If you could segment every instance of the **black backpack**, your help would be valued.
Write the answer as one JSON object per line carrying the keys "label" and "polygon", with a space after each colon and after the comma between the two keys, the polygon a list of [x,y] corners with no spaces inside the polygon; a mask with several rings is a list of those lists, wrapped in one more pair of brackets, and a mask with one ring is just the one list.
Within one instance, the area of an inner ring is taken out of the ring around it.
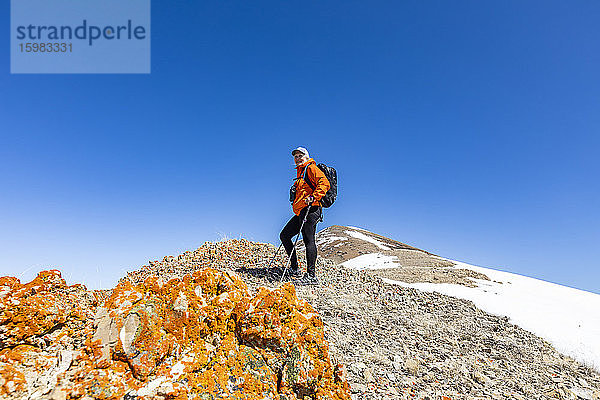
{"label": "black backpack", "polygon": [[[326,194],[321,198],[320,202],[321,206],[327,208],[331,206],[335,202],[337,195],[337,173],[335,169],[320,162],[317,166],[325,175],[330,183],[330,187]],[[308,178],[307,171],[308,165],[305,170],[305,181],[309,186],[313,191],[316,186],[312,184]]]}

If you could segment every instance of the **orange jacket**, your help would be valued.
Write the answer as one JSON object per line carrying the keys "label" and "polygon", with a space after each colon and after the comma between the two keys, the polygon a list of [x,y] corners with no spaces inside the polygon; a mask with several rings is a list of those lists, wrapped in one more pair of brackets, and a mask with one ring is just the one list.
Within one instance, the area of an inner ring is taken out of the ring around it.
{"label": "orange jacket", "polygon": [[[320,206],[319,200],[326,194],[330,187],[330,184],[324,173],[318,168],[313,158],[309,158],[306,162],[296,167],[297,171],[297,180],[295,181],[296,189],[296,195],[292,204],[293,212],[297,215],[299,215],[302,209],[307,206],[304,199],[311,195],[316,199],[310,206]],[[311,188],[304,180],[304,169],[308,167],[307,174],[307,178],[315,188],[313,192]]]}

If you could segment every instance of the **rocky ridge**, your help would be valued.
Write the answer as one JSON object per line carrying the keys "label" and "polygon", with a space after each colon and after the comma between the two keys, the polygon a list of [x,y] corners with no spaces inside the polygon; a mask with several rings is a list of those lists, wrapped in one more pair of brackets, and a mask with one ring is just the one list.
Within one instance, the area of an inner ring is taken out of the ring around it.
{"label": "rocky ridge", "polygon": [[454,263],[426,251],[359,228],[334,225],[319,232],[316,240],[319,251],[323,257],[338,263],[347,263],[358,264],[361,268],[361,257],[368,256],[376,254],[387,258],[390,262],[390,268],[378,268],[370,273],[381,277],[409,283],[425,282],[432,283],[448,283],[469,286],[474,286],[471,278],[489,280],[488,276],[468,270],[454,267]]}
{"label": "rocky ridge", "polygon": [[[319,258],[317,269],[322,284],[317,287],[295,287],[299,308],[304,299],[320,315],[330,358],[331,383],[344,393],[344,364],[352,399],[579,399],[600,399],[600,377],[598,373],[559,353],[548,343],[501,318],[482,312],[470,302],[434,293],[428,293],[386,284],[373,271],[342,268],[336,262]],[[129,353],[110,332],[111,321],[126,327],[127,317],[119,322],[99,310],[99,305],[108,303],[134,287],[148,287],[148,280],[159,286],[158,280],[183,282],[208,267],[237,281],[235,270],[247,288],[246,300],[264,293],[291,293],[293,285],[268,280],[263,271],[276,250],[275,246],[240,240],[213,243],[208,242],[196,250],[154,261],[123,278],[115,290],[109,292],[87,291],[83,288],[64,287],[61,291],[80,297],[84,315],[71,324],[62,321],[59,328],[47,332],[48,326],[32,336],[26,344],[17,345],[18,341],[0,350],[1,398],[55,398],[64,379],[66,365],[80,359],[73,353],[84,337],[93,336],[104,325],[104,340],[96,335],[95,347],[93,360],[106,360],[106,353],[114,355],[116,377],[122,377],[127,366],[133,379],[148,372],[141,367],[136,373],[135,353],[151,350],[129,346]],[[148,398],[167,398],[174,393],[165,391],[176,379],[159,371],[165,379],[159,385],[139,394]],[[2,301],[7,298],[6,279],[0,291]],[[162,359],[161,347],[156,345],[154,360]],[[284,266],[285,260],[281,254],[273,263]],[[165,303],[175,308],[177,298],[172,299]],[[5,323],[1,322],[0,334],[5,336]],[[128,356],[130,363],[116,364]],[[38,369],[37,375],[29,373],[33,366]],[[59,336],[64,343],[56,344]],[[76,324],[83,324],[79,331]]]}
{"label": "rocky ridge", "polygon": [[[317,287],[296,286],[298,296],[308,300],[322,316],[333,360],[346,366],[353,399],[589,399],[600,399],[600,376],[597,372],[558,352],[546,341],[510,323],[507,319],[492,315],[477,308],[472,302],[435,293],[428,293],[384,283],[380,276],[386,276],[391,270],[354,270],[340,267],[337,262],[319,257],[317,269],[321,285]],[[227,270],[250,266],[241,276],[253,292],[261,287],[276,288],[281,283],[267,279],[263,271],[277,249],[273,246],[241,240],[206,244],[195,251],[185,253],[176,259],[167,257],[162,262],[156,261],[123,279],[139,280],[153,271],[171,276],[183,275],[189,266],[202,265],[208,259],[211,264]],[[273,264],[285,265],[286,258],[280,253]],[[465,271],[465,275],[450,282],[460,284],[471,271]],[[448,270],[449,266],[432,265],[432,269]],[[242,262],[240,255],[251,255],[247,263]],[[300,250],[300,265],[306,263]],[[420,271],[427,272],[427,267],[419,266]],[[433,259],[440,259],[427,253]]]}

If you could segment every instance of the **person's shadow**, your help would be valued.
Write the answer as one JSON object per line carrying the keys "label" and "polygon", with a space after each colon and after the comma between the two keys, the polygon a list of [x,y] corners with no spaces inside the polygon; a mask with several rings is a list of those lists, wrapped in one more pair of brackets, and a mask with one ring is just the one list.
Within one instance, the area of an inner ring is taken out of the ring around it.
{"label": "person's shadow", "polygon": [[265,279],[270,282],[277,282],[282,280],[282,276],[285,272],[283,279],[283,281],[288,281],[292,280],[289,269],[286,271],[279,267],[265,268],[256,268],[240,267],[235,270],[236,274],[237,273],[249,275],[256,278]]}

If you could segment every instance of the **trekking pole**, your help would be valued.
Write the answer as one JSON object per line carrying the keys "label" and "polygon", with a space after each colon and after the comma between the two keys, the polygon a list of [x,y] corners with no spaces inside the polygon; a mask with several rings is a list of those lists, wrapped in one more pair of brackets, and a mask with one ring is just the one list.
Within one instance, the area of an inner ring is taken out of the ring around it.
{"label": "trekking pole", "polygon": [[276,257],[280,250],[283,244],[284,243],[281,243],[278,248],[276,252],[272,258],[267,267],[267,271],[268,270]]}
{"label": "trekking pole", "polygon": [[299,232],[296,237],[292,251],[289,256],[287,263],[280,280],[280,283],[282,283],[283,279],[288,268],[290,264],[292,256],[296,251],[296,246],[300,235],[302,231],[303,226],[307,219],[308,214],[311,206],[309,205],[307,209],[307,211],[301,224]]}

